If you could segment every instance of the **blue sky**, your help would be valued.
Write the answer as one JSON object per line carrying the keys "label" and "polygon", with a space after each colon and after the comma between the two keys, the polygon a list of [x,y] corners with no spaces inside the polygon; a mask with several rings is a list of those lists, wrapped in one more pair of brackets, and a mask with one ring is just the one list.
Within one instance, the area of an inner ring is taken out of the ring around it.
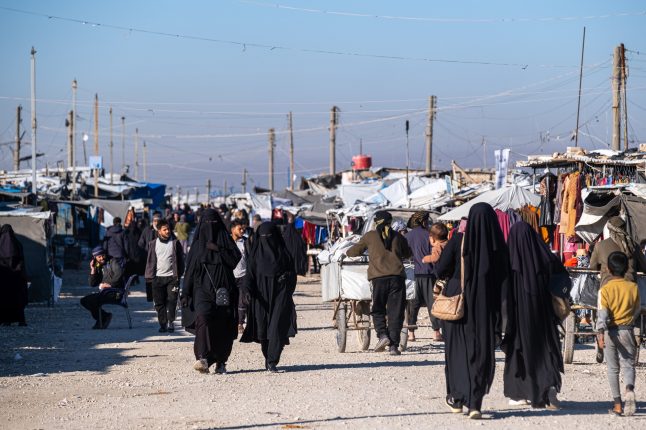
{"label": "blue sky", "polygon": [[[533,154],[564,150],[575,127],[582,32],[586,29],[580,145],[588,149],[606,147],[611,137],[611,84],[613,47],[625,43],[629,67],[628,90],[629,141],[646,143],[646,5],[638,1],[554,1],[532,2],[504,1],[260,1],[82,1],[0,0],[0,51],[3,69],[0,84],[0,169],[11,169],[11,146],[15,133],[16,105],[23,105],[23,128],[30,127],[30,50],[33,45],[37,52],[38,149],[46,154],[39,162],[39,167],[65,159],[65,117],[72,105],[71,80],[78,79],[77,130],[90,133],[87,152],[92,152],[92,103],[95,92],[100,98],[100,146],[107,165],[109,134],[108,107],[114,111],[115,166],[121,167],[121,115],[126,118],[126,164],[133,165],[135,127],[148,147],[148,180],[193,189],[213,180],[214,189],[226,183],[238,190],[242,169],[247,167],[253,185],[267,185],[267,130],[272,127],[277,131],[275,184],[285,187],[288,176],[287,112],[293,111],[297,175],[307,175],[328,171],[328,112],[334,104],[341,109],[337,143],[337,169],[349,167],[351,155],[359,152],[360,143],[377,165],[403,166],[406,160],[404,122],[409,119],[412,167],[423,167],[425,112],[428,96],[436,94],[438,109],[434,132],[434,167],[448,167],[451,158],[468,167],[493,164],[493,149],[510,146],[514,160]],[[77,142],[77,159],[83,160],[80,138]]]}

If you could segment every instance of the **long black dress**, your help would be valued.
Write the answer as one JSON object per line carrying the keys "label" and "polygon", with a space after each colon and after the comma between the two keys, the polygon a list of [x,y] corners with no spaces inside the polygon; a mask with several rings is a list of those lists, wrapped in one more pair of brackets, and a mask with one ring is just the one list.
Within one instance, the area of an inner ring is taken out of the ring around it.
{"label": "long black dress", "polygon": [[[188,298],[186,307],[182,307],[182,325],[189,331],[195,333],[194,351],[196,359],[206,359],[209,366],[214,363],[225,364],[231,353],[233,342],[237,337],[237,318],[238,291],[236,287],[233,271],[241,257],[241,253],[227,231],[219,214],[214,209],[207,209],[202,216],[187,259],[187,264],[181,296]],[[216,290],[221,287],[227,288],[230,296],[229,306],[217,306],[216,301]]]}
{"label": "long black dress", "polygon": [[495,370],[495,349],[501,338],[502,332],[501,298],[507,281],[509,264],[507,248],[494,211],[491,206],[485,203],[478,203],[471,208],[465,233],[454,235],[445,248],[437,265],[436,270],[440,278],[451,277],[444,290],[447,296],[460,294],[461,246],[464,237],[465,286],[464,290],[465,306],[465,316],[459,321],[444,321],[445,337],[445,370],[447,394],[447,401],[457,407],[465,406],[472,410],[481,410],[483,396],[490,390]]}
{"label": "long black dress", "polygon": [[506,355],[504,375],[504,395],[514,400],[530,400],[535,407],[544,407],[549,404],[548,393],[551,386],[560,391],[563,365],[558,328],[559,320],[554,314],[549,284],[550,274],[557,272],[567,272],[559,260],[547,247],[535,231],[526,222],[520,222],[512,226],[508,239],[512,276],[512,282],[508,292],[508,318],[505,331],[505,340],[502,347]]}
{"label": "long black dress", "polygon": [[282,226],[282,236],[288,251],[293,262],[294,262],[295,274],[303,276],[307,273],[308,268],[307,253],[307,246],[292,222]]}
{"label": "long black dress", "polygon": [[22,245],[17,239],[11,225],[5,224],[0,229],[0,285],[3,285],[0,289],[1,300],[0,301],[0,324],[8,325],[14,322],[24,325],[25,320],[24,310],[28,302],[28,293],[24,254]]}
{"label": "long black dress", "polygon": [[296,286],[295,277],[293,273],[293,263],[277,226],[270,222],[265,222],[259,226],[247,260],[247,273],[245,279],[245,288],[250,296],[250,302],[248,308],[248,322],[240,341],[248,343],[255,342],[260,343],[265,360],[265,367],[270,370],[274,370],[279,361],[284,346],[289,344],[289,338],[296,335],[296,322],[295,308],[292,296]]}

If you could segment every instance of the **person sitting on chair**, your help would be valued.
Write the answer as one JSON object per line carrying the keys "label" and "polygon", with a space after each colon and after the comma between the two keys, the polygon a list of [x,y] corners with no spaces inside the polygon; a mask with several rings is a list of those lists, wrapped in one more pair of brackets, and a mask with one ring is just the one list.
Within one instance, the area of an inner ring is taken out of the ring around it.
{"label": "person sitting on chair", "polygon": [[90,268],[89,283],[91,287],[98,287],[99,291],[88,295],[82,298],[80,302],[82,306],[89,310],[96,322],[92,329],[104,329],[108,327],[112,318],[112,314],[104,311],[101,307],[104,304],[119,304],[122,298],[124,291],[123,269],[117,260],[109,257],[100,245],[92,250],[92,259],[90,263]]}

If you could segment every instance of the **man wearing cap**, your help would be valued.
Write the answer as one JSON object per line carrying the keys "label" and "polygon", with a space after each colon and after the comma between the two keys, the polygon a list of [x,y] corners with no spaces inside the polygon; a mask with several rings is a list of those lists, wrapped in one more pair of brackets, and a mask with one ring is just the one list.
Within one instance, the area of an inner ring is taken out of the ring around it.
{"label": "man wearing cap", "polygon": [[372,308],[371,313],[378,338],[374,351],[379,352],[388,347],[391,355],[400,355],[399,346],[401,331],[403,324],[406,301],[405,272],[402,259],[411,257],[411,252],[406,238],[391,228],[392,215],[386,211],[377,211],[374,217],[376,228],[365,234],[358,243],[347,250],[347,257],[357,257],[367,250],[369,258],[368,275],[368,280],[372,282]]}
{"label": "man wearing cap", "polygon": [[[151,225],[146,226],[142,232],[138,242],[138,246],[140,249],[141,255],[147,255],[149,250],[149,246],[158,236],[157,229],[157,225],[162,217],[161,212],[155,211],[153,214]],[[152,288],[152,283],[146,280],[146,295],[148,303],[153,301]]]}
{"label": "man wearing cap", "polygon": [[108,256],[102,246],[98,246],[92,250],[92,259],[90,263],[90,268],[89,283],[91,287],[98,287],[100,292],[92,293],[82,298],[80,302],[82,306],[89,310],[96,322],[92,329],[104,329],[108,327],[112,318],[112,314],[101,309],[101,320],[103,324],[100,324],[99,311],[102,304],[118,304],[123,296],[124,290],[123,269],[117,260]]}

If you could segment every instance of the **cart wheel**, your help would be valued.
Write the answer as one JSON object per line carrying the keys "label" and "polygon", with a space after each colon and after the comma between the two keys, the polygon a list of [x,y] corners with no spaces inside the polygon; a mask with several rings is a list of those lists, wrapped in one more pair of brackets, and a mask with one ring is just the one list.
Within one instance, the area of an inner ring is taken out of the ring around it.
{"label": "cart wheel", "polygon": [[347,321],[346,317],[347,313],[347,305],[348,304],[344,303],[339,306],[336,317],[337,332],[336,333],[336,340],[338,352],[344,353],[346,349],[347,331]]}
{"label": "cart wheel", "polygon": [[573,361],[574,348],[575,340],[575,313],[571,312],[567,317],[565,321],[565,335],[563,341],[563,359],[565,364],[571,364]]}
{"label": "cart wheel", "polygon": [[603,363],[604,359],[604,349],[600,348],[597,341],[596,336],[594,340],[595,346],[595,359],[597,363]]}
{"label": "cart wheel", "polygon": [[407,327],[403,327],[401,332],[400,341],[400,348],[401,352],[406,351],[407,347],[408,337],[408,333],[409,329]]}
{"label": "cart wheel", "polygon": [[371,329],[369,328],[365,328],[367,329],[363,329],[357,330],[357,337],[359,344],[360,350],[365,351],[369,349],[371,337]]}

